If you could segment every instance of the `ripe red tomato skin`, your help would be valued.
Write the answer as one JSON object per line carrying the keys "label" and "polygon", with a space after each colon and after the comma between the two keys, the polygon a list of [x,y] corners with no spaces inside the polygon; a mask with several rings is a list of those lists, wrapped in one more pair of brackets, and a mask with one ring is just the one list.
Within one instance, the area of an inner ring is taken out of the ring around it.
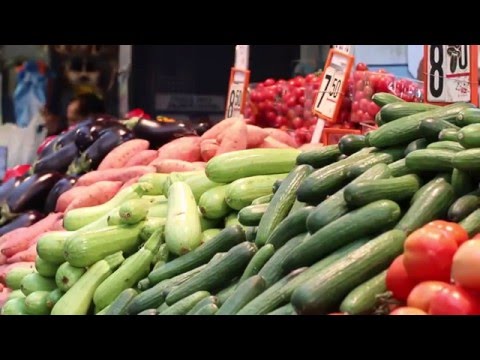
{"label": "ripe red tomato skin", "polygon": [[428,315],[423,310],[415,308],[409,307],[399,307],[391,312],[390,315]]}
{"label": "ripe red tomato skin", "polygon": [[404,255],[400,255],[394,260],[390,266],[387,271],[386,277],[386,281],[387,289],[392,292],[394,298],[399,300],[406,301],[413,288],[418,284],[409,277],[404,267],[403,263],[403,259]]}
{"label": "ripe red tomato skin", "polygon": [[440,220],[436,220],[427,224],[426,227],[431,226],[445,231],[448,235],[453,237],[459,246],[468,240],[469,236],[466,230],[460,225],[456,223]]}
{"label": "ripe red tomato skin", "polygon": [[426,281],[420,283],[413,288],[409,295],[407,299],[407,306],[417,308],[422,310],[428,312],[430,306],[431,300],[435,294],[435,293],[446,287],[451,285],[445,282],[433,281]]}
{"label": "ripe red tomato skin", "polygon": [[362,62],[357,64],[355,69],[358,71],[368,71],[368,67],[364,62],[363,64]]}
{"label": "ripe red tomato skin", "polygon": [[430,304],[429,314],[434,315],[475,315],[479,314],[479,304],[477,299],[464,289],[451,285],[437,292],[433,297]]}
{"label": "ripe red tomato skin", "polygon": [[462,244],[457,251],[453,259],[452,270],[452,278],[455,283],[469,289],[469,290],[480,291],[480,239],[473,239]]}

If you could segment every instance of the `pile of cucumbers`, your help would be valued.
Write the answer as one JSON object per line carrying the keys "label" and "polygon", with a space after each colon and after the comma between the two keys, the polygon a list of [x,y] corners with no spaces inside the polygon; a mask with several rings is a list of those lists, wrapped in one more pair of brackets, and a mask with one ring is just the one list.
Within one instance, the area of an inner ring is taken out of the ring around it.
{"label": "pile of cucumbers", "polygon": [[379,128],[365,135],[345,135],[339,143],[301,153],[295,149],[253,149],[224,154],[210,160],[205,171],[165,174],[147,174],[103,205],[69,211],[64,218],[65,231],[47,233],[38,240],[36,270],[14,269],[7,274],[7,284],[13,290],[1,314],[154,315],[265,315],[324,314],[340,311],[352,314],[371,314],[377,309],[379,297],[386,292],[386,269],[401,252],[407,235],[434,219],[443,219],[458,222],[472,235],[480,231],[480,110],[470,104],[462,103],[441,107],[425,104],[407,103],[391,94],[375,94],[373,100],[382,108],[376,119]]}

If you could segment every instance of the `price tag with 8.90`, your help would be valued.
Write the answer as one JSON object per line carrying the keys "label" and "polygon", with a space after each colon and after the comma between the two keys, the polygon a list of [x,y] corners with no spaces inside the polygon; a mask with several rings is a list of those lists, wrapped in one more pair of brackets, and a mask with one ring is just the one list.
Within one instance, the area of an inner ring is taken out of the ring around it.
{"label": "price tag with 8.90", "polygon": [[244,93],[244,89],[245,83],[235,83],[235,82],[230,85],[227,103],[226,112],[226,118],[238,117],[241,116],[243,97]]}
{"label": "price tag with 8.90", "polygon": [[322,118],[333,119],[335,115],[335,113],[341,92],[343,83],[345,79],[345,72],[341,69],[337,69],[332,65],[325,70],[323,79],[320,88],[319,94],[316,100],[314,111]]}

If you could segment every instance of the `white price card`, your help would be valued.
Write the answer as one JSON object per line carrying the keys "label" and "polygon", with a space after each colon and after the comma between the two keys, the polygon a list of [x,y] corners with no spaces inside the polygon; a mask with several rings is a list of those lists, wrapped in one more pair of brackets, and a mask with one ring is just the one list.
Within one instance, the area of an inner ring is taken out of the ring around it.
{"label": "white price card", "polygon": [[249,45],[236,45],[235,52],[235,62],[234,67],[241,70],[248,70],[249,68]]}
{"label": "white price card", "polygon": [[425,68],[425,101],[432,103],[442,103],[471,102],[478,105],[478,68],[477,63],[478,53],[478,49],[477,45],[425,45],[424,50]]}
{"label": "white price card", "polygon": [[247,91],[249,84],[250,73],[248,70],[244,70],[232,68],[231,73],[227,96],[227,99],[225,111],[225,118],[242,117],[245,105],[246,99]]}
{"label": "white price card", "polygon": [[351,54],[352,52],[352,45],[333,45],[334,49],[336,49],[340,51],[344,52],[348,54]]}

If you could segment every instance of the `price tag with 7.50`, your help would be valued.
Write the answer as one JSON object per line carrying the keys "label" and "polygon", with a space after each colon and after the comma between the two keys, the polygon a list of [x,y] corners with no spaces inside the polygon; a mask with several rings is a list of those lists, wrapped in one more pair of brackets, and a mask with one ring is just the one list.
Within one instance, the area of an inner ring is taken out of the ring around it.
{"label": "price tag with 7.50", "polygon": [[425,79],[424,86],[426,102],[443,104],[444,103],[469,102],[478,105],[478,45],[424,45],[424,61]]}
{"label": "price tag with 7.50", "polygon": [[243,115],[244,108],[246,100],[247,89],[249,84],[250,72],[251,71],[232,68],[231,73],[226,105],[225,118],[240,117]]}

